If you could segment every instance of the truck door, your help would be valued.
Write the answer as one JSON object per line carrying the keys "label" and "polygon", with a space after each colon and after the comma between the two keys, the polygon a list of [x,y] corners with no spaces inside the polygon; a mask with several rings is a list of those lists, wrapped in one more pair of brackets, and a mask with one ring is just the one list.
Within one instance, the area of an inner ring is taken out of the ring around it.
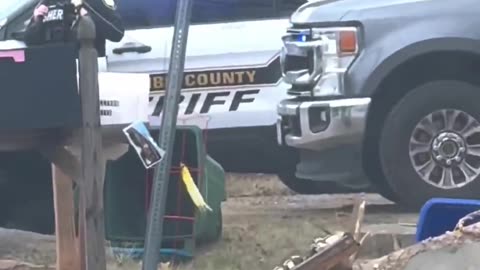
{"label": "truck door", "polygon": [[[290,5],[291,1],[281,0],[204,0],[194,2],[188,40],[185,77],[179,113],[179,121],[186,119],[208,119],[208,125],[202,128],[230,128],[237,127],[270,126],[276,124],[276,104],[287,96],[285,87],[281,85],[281,77],[279,53],[282,46],[281,38],[289,24],[289,16],[301,4]],[[165,75],[169,62],[165,61],[165,71],[152,75],[152,87],[157,99],[156,109],[161,107],[165,84]],[[155,109],[151,118],[152,125],[159,121],[160,110]],[[174,28],[170,26],[165,28],[162,34],[171,38]],[[165,46],[167,53],[171,51],[170,38]]]}
{"label": "truck door", "polygon": [[116,43],[107,41],[106,47],[107,63],[107,70],[114,72],[157,72],[165,69],[165,63],[170,52],[167,49],[166,45],[171,39],[166,28],[173,24],[175,11],[174,0],[168,0],[156,1],[150,0],[122,0],[118,6],[118,11],[121,15],[126,29],[124,38],[119,42]]}
{"label": "truck door", "polygon": [[[289,24],[289,16],[304,0],[202,0],[194,2],[187,49],[186,69],[179,113],[180,123],[196,124],[204,128],[220,128],[266,126],[274,126],[276,121],[276,104],[286,97],[285,86],[281,85],[279,54],[282,45],[281,38]],[[118,43],[107,42],[107,67],[110,72],[147,72],[151,74],[151,113],[150,122],[153,126],[159,122],[162,109],[172,39],[176,4],[175,0],[125,0],[119,3],[119,9],[127,29],[124,39]],[[183,120],[194,119],[194,123]],[[199,118],[202,123],[196,123]]]}

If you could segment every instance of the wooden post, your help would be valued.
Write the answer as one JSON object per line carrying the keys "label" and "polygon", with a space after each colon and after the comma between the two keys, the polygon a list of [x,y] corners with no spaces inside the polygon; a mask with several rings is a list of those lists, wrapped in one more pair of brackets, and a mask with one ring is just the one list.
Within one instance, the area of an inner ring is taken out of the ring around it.
{"label": "wooden post", "polygon": [[91,270],[106,270],[105,233],[103,198],[103,194],[105,167],[105,163],[102,152],[102,142],[100,126],[99,92],[98,81],[98,55],[94,43],[96,34],[93,20],[88,16],[81,16],[78,23],[78,39],[80,43],[79,56],[79,84],[82,107],[82,116],[83,120],[82,133],[82,144],[81,159],[82,169],[80,185],[81,208],[80,211],[80,224],[84,218],[84,229],[86,261],[86,269]]}
{"label": "wooden post", "polygon": [[[82,183],[78,182],[81,178],[81,172],[80,163],[77,157],[71,152],[66,149],[64,145],[58,145],[54,146],[50,145],[44,145],[39,149],[41,153],[55,165],[55,167],[70,177],[70,179],[76,183],[80,193],[78,204],[78,235],[76,240],[77,250],[77,262],[80,270],[86,270],[85,236],[85,210],[84,199],[81,190]],[[59,213],[55,212],[56,220]],[[54,184],[55,186],[55,177],[53,177]],[[57,239],[62,236],[57,235]],[[57,248],[57,256],[59,252]]]}
{"label": "wooden post", "polygon": [[54,195],[55,223],[56,242],[57,264],[57,269],[64,269],[79,270],[79,260],[76,246],[75,223],[75,218],[73,188],[73,181],[69,176],[58,167],[52,164],[53,191]]}

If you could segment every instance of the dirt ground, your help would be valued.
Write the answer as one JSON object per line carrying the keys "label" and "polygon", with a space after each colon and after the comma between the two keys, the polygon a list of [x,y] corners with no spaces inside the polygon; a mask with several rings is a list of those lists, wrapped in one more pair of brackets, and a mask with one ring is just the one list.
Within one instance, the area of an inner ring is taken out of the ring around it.
{"label": "dirt ground", "polygon": [[[358,194],[328,195],[330,194],[311,196],[297,195],[290,191],[274,177],[266,175],[242,175],[230,174],[227,181],[228,200],[222,205],[223,217],[223,235],[220,241],[211,245],[198,248],[193,261],[186,265],[181,266],[181,269],[210,270],[222,270],[247,269],[252,270],[273,269],[274,265],[279,265],[287,258],[295,254],[303,255],[307,252],[313,239],[325,234],[324,230],[334,231],[347,229],[350,219],[349,215],[353,201]],[[12,258],[18,259],[39,265],[53,265],[55,260],[54,239],[50,236],[40,236],[22,232],[0,231],[0,259]],[[416,215],[401,212],[390,202],[375,194],[366,194],[367,206],[365,224],[406,223],[416,223]],[[130,261],[126,258],[113,258],[109,269],[140,269],[140,265]]]}

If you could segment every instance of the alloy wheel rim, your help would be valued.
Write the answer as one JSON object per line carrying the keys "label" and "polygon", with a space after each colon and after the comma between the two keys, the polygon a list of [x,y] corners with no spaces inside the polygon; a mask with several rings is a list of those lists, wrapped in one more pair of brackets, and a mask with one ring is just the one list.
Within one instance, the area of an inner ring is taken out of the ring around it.
{"label": "alloy wheel rim", "polygon": [[409,146],[409,154],[411,163],[418,176],[427,183],[441,189],[453,189],[462,187],[474,181],[480,174],[480,123],[473,117],[464,111],[453,109],[442,109],[430,113],[417,123],[410,137]]}

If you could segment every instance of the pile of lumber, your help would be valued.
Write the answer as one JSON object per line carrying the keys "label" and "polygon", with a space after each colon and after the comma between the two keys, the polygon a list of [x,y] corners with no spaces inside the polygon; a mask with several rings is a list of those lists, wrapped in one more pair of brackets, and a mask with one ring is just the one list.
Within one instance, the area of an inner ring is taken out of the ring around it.
{"label": "pile of lumber", "polygon": [[480,222],[465,226],[466,222],[480,216],[480,211],[472,213],[460,220],[455,229],[442,235],[428,239],[405,248],[397,250],[380,258],[364,261],[357,261],[357,255],[368,233],[360,238],[360,232],[365,210],[365,200],[356,200],[352,216],[352,229],[348,232],[339,232],[314,240],[310,252],[307,256],[293,256],[287,260],[280,266],[275,267],[274,270],[433,270],[441,270],[480,269]]}

